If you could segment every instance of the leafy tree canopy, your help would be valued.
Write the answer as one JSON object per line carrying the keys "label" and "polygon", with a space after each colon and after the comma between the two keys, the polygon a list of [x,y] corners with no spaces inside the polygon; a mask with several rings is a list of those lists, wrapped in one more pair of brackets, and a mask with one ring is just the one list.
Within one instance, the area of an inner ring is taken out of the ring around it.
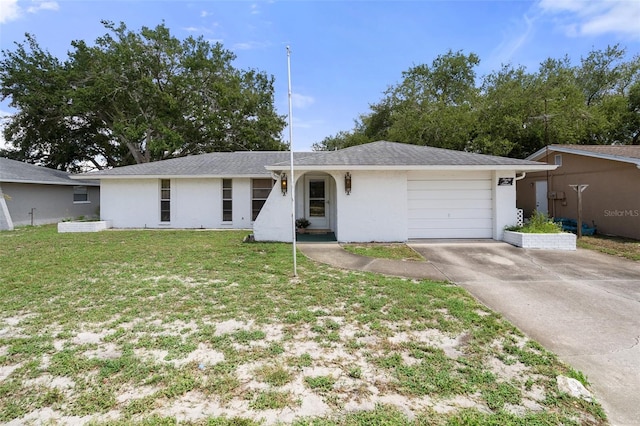
{"label": "leafy tree canopy", "polygon": [[74,170],[87,163],[99,168],[154,161],[174,157],[217,151],[250,150],[279,150],[287,148],[279,138],[286,121],[275,112],[273,77],[254,69],[240,70],[233,67],[234,54],[218,43],[213,44],[201,38],[176,39],[164,24],[151,28],[144,27],[138,32],[129,31],[124,25],[103,21],[107,33],[90,44],[83,41],[73,41],[67,58],[63,61],[41,48],[32,35],[26,34],[25,42],[16,44],[16,50],[2,52],[0,63],[0,99],[10,99],[10,105],[18,110],[3,129],[10,148],[2,154],[25,161],[39,163],[52,168]]}
{"label": "leafy tree canopy", "polygon": [[640,144],[640,55],[628,59],[625,49],[617,45],[602,50],[593,50],[574,67],[567,56],[559,59],[547,58],[534,73],[509,64],[479,79],[474,71],[480,60],[477,55],[451,51],[437,57],[430,65],[422,64],[403,72],[401,82],[390,87],[379,102],[371,105],[369,112],[358,117],[352,130],[340,132],[313,145],[315,150],[330,150],[383,139],[474,152],[523,158],[548,144]]}

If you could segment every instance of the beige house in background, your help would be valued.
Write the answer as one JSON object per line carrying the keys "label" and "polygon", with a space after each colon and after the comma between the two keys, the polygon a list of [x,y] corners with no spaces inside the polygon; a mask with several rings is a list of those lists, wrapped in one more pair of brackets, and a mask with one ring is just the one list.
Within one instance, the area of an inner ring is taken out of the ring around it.
{"label": "beige house in background", "polygon": [[582,220],[590,226],[596,225],[598,234],[622,236],[640,240],[640,146],[628,145],[550,145],[529,156],[527,160],[539,161],[558,166],[554,171],[527,173],[525,177],[517,182],[517,207],[523,209],[526,218],[535,210],[547,213],[553,217],[577,218],[577,192],[569,185],[582,184],[589,185],[583,193]]}

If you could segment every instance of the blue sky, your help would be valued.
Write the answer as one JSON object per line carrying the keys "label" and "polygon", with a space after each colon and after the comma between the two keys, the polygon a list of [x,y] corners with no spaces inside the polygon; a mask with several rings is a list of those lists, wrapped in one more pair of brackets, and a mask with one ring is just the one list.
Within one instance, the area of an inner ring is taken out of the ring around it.
{"label": "blue sky", "polygon": [[[604,1],[600,0],[468,1],[190,1],[113,0],[109,1],[25,0],[0,0],[0,48],[12,50],[14,41],[23,41],[25,31],[35,35],[40,45],[59,57],[64,58],[72,40],[81,39],[91,42],[106,32],[100,20],[124,21],[130,30],[138,30],[143,26],[153,27],[164,21],[176,37],[201,36],[211,41],[218,41],[237,55],[235,67],[259,69],[275,76],[275,103],[279,114],[288,114],[286,45],[290,45],[293,94],[293,142],[295,151],[311,150],[311,144],[342,130],[350,130],[359,115],[368,111],[369,104],[379,101],[387,87],[400,81],[402,72],[412,66],[430,62],[437,56],[450,50],[476,53],[482,60],[477,70],[479,77],[496,70],[503,64],[523,65],[532,71],[546,58],[568,55],[576,63],[591,50],[619,43],[632,55],[640,54],[640,0]],[[12,112],[6,101],[0,104],[0,114],[5,116]],[[284,129],[283,140],[288,141],[288,130]]]}

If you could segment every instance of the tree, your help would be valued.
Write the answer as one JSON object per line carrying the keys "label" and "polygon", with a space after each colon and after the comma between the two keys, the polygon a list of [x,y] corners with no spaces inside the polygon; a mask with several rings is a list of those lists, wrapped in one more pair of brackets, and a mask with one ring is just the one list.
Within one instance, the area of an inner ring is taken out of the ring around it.
{"label": "tree", "polygon": [[417,65],[402,73],[402,82],[388,89],[380,102],[370,105],[370,112],[360,116],[352,130],[329,137],[314,145],[314,149],[334,149],[382,139],[496,155],[524,158],[548,144],[640,144],[640,55],[627,60],[625,50],[616,45],[603,50],[594,50],[581,60],[580,66],[572,66],[568,55],[559,59],[549,58],[542,62],[536,71],[528,72],[522,67],[507,65],[485,76],[480,87],[476,87],[475,67],[479,62],[477,55],[451,51],[438,57],[429,65]]}
{"label": "tree", "polygon": [[238,70],[231,65],[236,56],[219,43],[211,44],[203,39],[190,37],[182,41],[175,38],[163,23],[152,29],[144,27],[138,33],[129,31],[123,23],[117,26],[109,22],[102,22],[109,32],[90,45],[83,41],[73,41],[67,60],[62,62],[40,47],[32,36],[27,35],[27,44],[18,44],[15,52],[4,51],[0,63],[1,99],[11,98],[11,105],[19,110],[5,129],[5,137],[14,146],[10,153],[13,157],[61,169],[74,169],[89,161],[97,168],[153,161],[168,158],[215,151],[254,150],[279,150],[287,148],[279,138],[286,121],[275,112],[273,78],[257,70]]}
{"label": "tree", "polygon": [[439,55],[430,66],[424,64],[413,67],[403,73],[403,79],[401,83],[389,89],[383,102],[390,110],[390,125],[387,132],[391,140],[453,149],[464,150],[475,129],[475,107],[478,91],[475,85],[476,74],[473,68],[479,64],[479,57],[473,53],[466,55],[460,51],[456,52],[449,51],[444,55]]}

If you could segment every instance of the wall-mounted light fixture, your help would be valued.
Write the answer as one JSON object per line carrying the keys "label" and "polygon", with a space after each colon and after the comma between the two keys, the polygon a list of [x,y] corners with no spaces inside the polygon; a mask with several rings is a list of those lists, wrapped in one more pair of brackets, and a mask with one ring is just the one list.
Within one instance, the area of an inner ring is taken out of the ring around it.
{"label": "wall-mounted light fixture", "polygon": [[345,175],[345,191],[347,195],[350,195],[352,187],[352,178],[350,173],[348,171]]}
{"label": "wall-mounted light fixture", "polygon": [[286,173],[282,173],[280,177],[280,182],[282,194],[284,197],[287,193],[287,186],[288,182],[287,181],[287,177]]}

